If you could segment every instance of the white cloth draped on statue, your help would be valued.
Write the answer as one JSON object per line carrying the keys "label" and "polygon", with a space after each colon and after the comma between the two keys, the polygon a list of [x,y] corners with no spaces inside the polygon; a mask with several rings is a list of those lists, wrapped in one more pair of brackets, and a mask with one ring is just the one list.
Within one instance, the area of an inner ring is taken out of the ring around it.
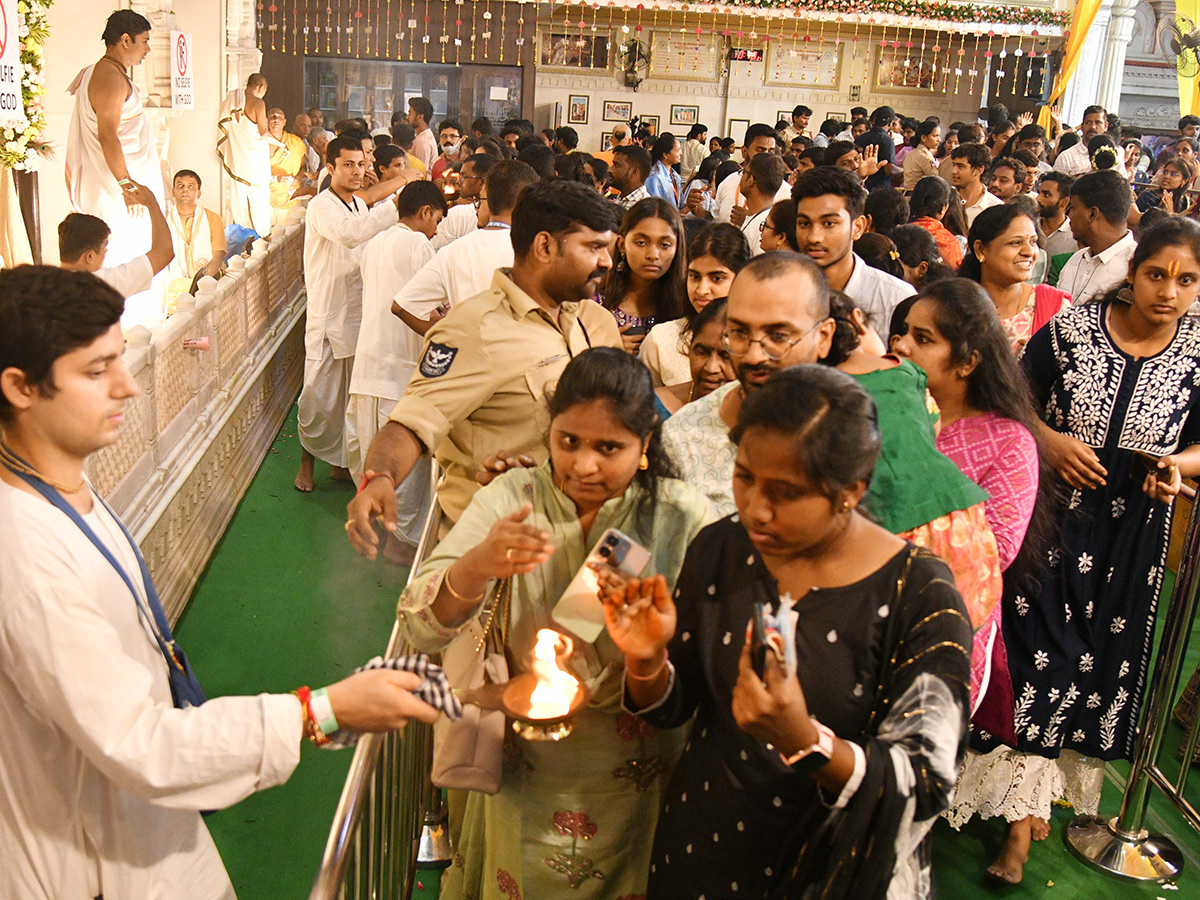
{"label": "white cloth draped on statue", "polygon": [[[126,206],[122,191],[105,160],[98,136],[97,117],[87,94],[95,64],[82,69],[67,90],[76,98],[69,126],[66,153],[66,178],[70,202],[75,210],[103,219],[111,230],[105,264],[109,267],[116,267],[148,252],[151,246],[151,223],[148,211],[136,206],[132,214]],[[150,188],[161,208],[165,208],[162,169],[137,86],[129,81],[130,92],[123,105],[117,134],[130,178]],[[127,299],[123,324],[157,324],[163,313],[163,290],[159,287]]]}
{"label": "white cloth draped on statue", "polygon": [[244,115],[245,95],[244,90],[238,89],[229,93],[222,105],[218,127],[222,134],[215,147],[224,170],[230,177],[230,208],[233,222],[251,228],[261,236],[267,236],[271,226],[270,183],[270,144],[266,135],[260,135],[257,124]]}

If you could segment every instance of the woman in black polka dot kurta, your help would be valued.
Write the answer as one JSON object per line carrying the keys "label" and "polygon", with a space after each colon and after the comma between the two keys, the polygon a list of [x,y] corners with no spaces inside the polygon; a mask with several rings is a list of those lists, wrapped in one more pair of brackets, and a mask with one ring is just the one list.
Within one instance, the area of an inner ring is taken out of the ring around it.
{"label": "woman in black polka dot kurta", "polygon": [[[608,610],[626,628],[626,703],[657,727],[679,727],[695,716],[689,740],[670,780],[654,841],[647,900],[739,898],[924,898],[932,896],[926,837],[935,818],[947,807],[965,747],[971,630],[947,566],[928,552],[894,537],[856,511],[879,449],[872,402],[857,384],[839,372],[803,365],[777,374],[745,402],[735,434],[739,444],[734,490],[739,513],[704,529],[689,547],[672,604],[660,586],[653,604],[640,598],[650,592],[638,584]],[[769,654],[763,681],[753,672],[745,640],[756,602],[780,615],[796,614],[795,679]],[[813,731],[833,732],[818,742]]]}

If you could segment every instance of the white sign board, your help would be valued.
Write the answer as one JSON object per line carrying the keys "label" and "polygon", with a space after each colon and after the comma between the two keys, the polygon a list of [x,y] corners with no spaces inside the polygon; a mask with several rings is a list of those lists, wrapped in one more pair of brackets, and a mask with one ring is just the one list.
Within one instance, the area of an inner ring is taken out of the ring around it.
{"label": "white sign board", "polygon": [[[194,108],[192,50],[190,33],[172,31],[170,36],[171,58],[171,80],[172,108],[178,110],[190,110]],[[8,1],[0,0],[0,4]]]}
{"label": "white sign board", "polygon": [[17,19],[17,0],[0,0],[0,127],[24,127],[27,123],[22,96],[22,69],[19,56],[20,48]]}

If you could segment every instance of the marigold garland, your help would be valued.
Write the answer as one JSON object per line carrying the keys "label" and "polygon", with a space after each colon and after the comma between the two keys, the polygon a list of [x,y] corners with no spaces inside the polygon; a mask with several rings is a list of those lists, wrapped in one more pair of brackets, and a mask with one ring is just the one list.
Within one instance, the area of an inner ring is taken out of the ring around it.
{"label": "marigold garland", "polygon": [[44,105],[42,100],[45,90],[42,72],[44,63],[43,53],[48,36],[47,11],[54,0],[21,0],[17,3],[22,97],[27,123],[22,127],[0,129],[0,166],[23,171],[36,171],[40,160],[51,156],[51,145],[42,138],[46,126]]}

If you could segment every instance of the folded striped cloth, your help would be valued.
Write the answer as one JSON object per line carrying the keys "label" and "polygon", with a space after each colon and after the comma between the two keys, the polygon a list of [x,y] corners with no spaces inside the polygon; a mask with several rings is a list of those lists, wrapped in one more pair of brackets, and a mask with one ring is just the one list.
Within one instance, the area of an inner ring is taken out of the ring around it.
{"label": "folded striped cloth", "polygon": [[[455,695],[441,666],[431,662],[426,654],[421,653],[386,660],[378,656],[356,669],[353,673],[383,668],[414,673],[423,679],[422,684],[412,692],[419,699],[440,711],[450,719],[457,720],[462,717],[462,704]],[[344,749],[354,746],[360,737],[359,733],[339,729],[330,736],[330,742],[323,746],[327,749]]]}

